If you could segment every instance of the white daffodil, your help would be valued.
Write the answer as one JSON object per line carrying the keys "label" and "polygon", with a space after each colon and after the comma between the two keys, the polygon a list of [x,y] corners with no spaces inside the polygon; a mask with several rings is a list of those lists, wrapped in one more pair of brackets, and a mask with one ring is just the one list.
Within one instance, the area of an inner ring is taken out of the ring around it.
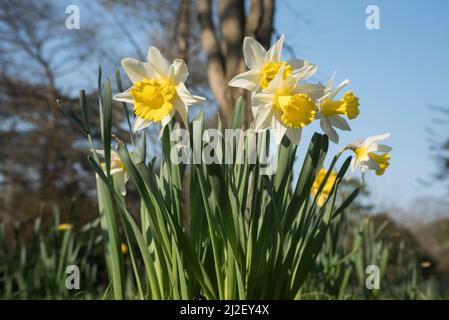
{"label": "white daffodil", "polygon": [[[122,161],[116,151],[111,150],[111,164],[110,173],[113,178],[114,185],[119,192],[124,196],[126,195],[126,184],[129,178]],[[97,148],[96,153],[104,157],[104,150],[98,150]],[[104,172],[106,170],[106,166],[105,162],[100,162]]]}
{"label": "white daffodil", "polygon": [[367,170],[374,170],[377,175],[382,175],[386,169],[389,165],[390,156],[389,152],[393,149],[386,145],[380,144],[377,142],[387,139],[390,135],[389,133],[385,133],[385,134],[374,136],[369,137],[363,140],[359,140],[352,144],[346,146],[346,148],[352,150],[355,155],[351,163],[351,169],[353,173],[355,171],[356,167],[360,167],[362,174]]}
{"label": "white daffodil", "polygon": [[340,100],[336,100],[335,98],[342,89],[349,83],[348,79],[343,81],[333,90],[333,85],[336,73],[334,73],[332,77],[327,82],[324,89],[325,95],[318,103],[319,109],[316,116],[320,121],[320,125],[322,129],[327,135],[331,141],[338,143],[339,137],[334,127],[345,131],[349,131],[351,130],[346,120],[341,115],[345,115],[350,119],[355,119],[359,113],[358,105],[359,107],[358,97],[356,97],[352,91],[347,91]]}
{"label": "white daffodil", "polygon": [[142,129],[146,127],[152,122],[161,122],[160,136],[164,128],[170,121],[177,111],[186,127],[188,127],[188,120],[187,107],[205,100],[204,98],[193,95],[188,91],[184,83],[188,76],[188,70],[186,65],[182,59],[175,59],[171,65],[161,54],[157,48],[150,47],[147,58],[148,62],[143,62],[130,58],[125,58],[121,62],[124,69],[133,84],[130,88],[123,92],[113,96],[114,100],[133,104],[135,116],[134,131]]}
{"label": "white daffodil", "polygon": [[[244,88],[254,93],[268,87],[269,83],[273,80],[278,73],[279,69],[283,66],[283,75],[284,79],[290,76],[305,79],[313,75],[318,70],[316,66],[307,61],[298,59],[293,59],[285,61],[281,60],[282,49],[285,38],[283,34],[279,39],[268,51],[257,41],[252,37],[245,37],[243,45],[243,53],[245,62],[249,70],[234,77],[229,83],[230,86]],[[253,114],[257,111],[253,105]]]}
{"label": "white daffodil", "polygon": [[301,131],[303,127],[311,123],[315,118],[315,114],[317,110],[316,101],[324,95],[324,86],[316,84],[301,83],[298,78],[291,76],[284,78],[284,66],[281,66],[277,75],[262,92],[255,94],[255,99],[259,105],[258,109],[255,115],[255,128],[256,132],[261,132],[271,127],[273,131],[275,141],[279,145],[284,135],[286,135],[292,143],[299,144],[301,136]]}

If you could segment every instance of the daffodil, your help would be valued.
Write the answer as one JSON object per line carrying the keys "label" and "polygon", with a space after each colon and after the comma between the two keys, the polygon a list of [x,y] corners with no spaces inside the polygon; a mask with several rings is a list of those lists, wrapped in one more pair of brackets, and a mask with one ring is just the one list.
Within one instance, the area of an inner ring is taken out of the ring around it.
{"label": "daffodil", "polygon": [[[338,173],[334,170],[333,169],[330,173],[328,178],[321,192],[319,198],[318,196],[317,205],[320,207],[324,206],[323,205],[330,193],[336,180],[337,174]],[[321,168],[311,188],[311,193],[314,197],[316,195],[328,171],[324,168]]]}
{"label": "daffodil", "polygon": [[[124,196],[126,195],[126,184],[129,178],[122,161],[116,151],[111,150],[111,166],[110,173],[113,178],[114,184],[117,190]],[[97,154],[104,156],[104,150],[96,150]],[[101,167],[102,165],[103,170],[106,170],[106,166],[105,162],[101,162]]]}
{"label": "daffodil", "polygon": [[165,128],[177,111],[186,127],[188,126],[188,117],[187,108],[191,105],[204,101],[205,99],[201,97],[193,95],[189,92],[184,84],[188,76],[188,70],[186,65],[182,59],[175,59],[171,65],[162,55],[157,48],[150,47],[147,58],[147,62],[143,62],[130,58],[123,59],[121,63],[125,71],[133,84],[130,88],[123,92],[114,95],[114,100],[133,104],[135,116],[134,131],[142,129],[146,127],[153,122],[161,122],[160,136]]}
{"label": "daffodil", "polygon": [[341,99],[334,99],[339,93],[349,82],[347,79],[341,82],[337,87],[333,89],[333,84],[336,76],[335,72],[332,77],[327,82],[324,89],[325,94],[318,104],[320,106],[316,116],[320,121],[320,125],[322,129],[327,135],[331,141],[338,143],[339,137],[335,129],[336,128],[346,131],[351,131],[350,127],[347,122],[342,116],[347,116],[349,120],[358,117],[359,112],[358,105],[359,107],[358,97],[351,91],[346,92]]}
{"label": "daffodil", "polygon": [[291,76],[284,78],[284,66],[281,66],[275,78],[269,82],[268,87],[254,96],[259,106],[255,115],[255,132],[261,132],[269,128],[272,128],[275,141],[279,145],[285,134],[293,144],[299,144],[303,127],[309,124],[314,120],[317,109],[316,101],[324,95],[324,86],[316,84],[302,83],[303,79]]}
{"label": "daffodil", "polygon": [[[234,77],[229,83],[230,86],[244,88],[254,93],[267,88],[272,80],[276,77],[281,67],[283,67],[282,77],[285,79],[290,76],[305,79],[309,77],[315,73],[317,69],[315,65],[307,61],[298,59],[284,60],[281,59],[282,49],[285,37],[282,34],[279,39],[268,51],[257,41],[252,37],[245,37],[243,45],[243,50],[244,60],[249,70]],[[253,114],[254,116],[257,108],[253,103]]]}
{"label": "daffodil", "polygon": [[385,134],[373,136],[367,138],[363,140],[359,140],[354,143],[347,146],[346,148],[352,150],[354,153],[354,158],[352,159],[351,166],[352,171],[354,172],[356,167],[360,167],[362,174],[367,170],[371,170],[375,171],[377,175],[382,175],[386,169],[389,165],[390,156],[389,152],[393,149],[387,145],[379,144],[380,141],[387,139],[390,135],[389,133],[385,133]]}
{"label": "daffodil", "polygon": [[128,247],[126,243],[121,243],[121,248],[122,254],[127,254],[128,250]]}
{"label": "daffodil", "polygon": [[57,226],[58,231],[65,231],[69,230],[73,228],[73,225],[68,223],[62,223]]}

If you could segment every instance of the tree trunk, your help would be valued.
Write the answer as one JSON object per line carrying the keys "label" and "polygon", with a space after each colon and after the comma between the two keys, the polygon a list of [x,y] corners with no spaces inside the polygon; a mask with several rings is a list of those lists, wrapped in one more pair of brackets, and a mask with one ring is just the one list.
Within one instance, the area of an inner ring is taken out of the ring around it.
{"label": "tree trunk", "polygon": [[[230,126],[233,114],[234,103],[241,95],[246,95],[249,103],[248,94],[240,89],[228,87],[228,82],[236,75],[246,70],[243,58],[242,46],[245,35],[251,35],[261,42],[264,47],[269,47],[273,30],[273,22],[275,6],[275,0],[251,0],[249,15],[245,16],[245,0],[218,0],[218,29],[214,24],[212,0],[197,0],[197,10],[201,33],[202,45],[207,57],[208,77],[212,91],[217,100],[220,113],[226,126]],[[246,116],[245,126],[248,127],[252,116],[248,106]]]}

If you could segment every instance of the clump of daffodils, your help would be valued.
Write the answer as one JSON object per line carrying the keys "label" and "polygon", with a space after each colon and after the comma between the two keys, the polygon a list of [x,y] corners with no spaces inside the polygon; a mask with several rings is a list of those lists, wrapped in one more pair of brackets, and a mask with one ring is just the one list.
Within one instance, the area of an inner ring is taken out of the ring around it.
{"label": "clump of daffodils", "polygon": [[[250,91],[252,98],[252,107],[256,132],[262,132],[268,129],[272,129],[276,143],[279,145],[285,135],[294,144],[300,144],[302,129],[315,120],[319,120],[321,129],[334,143],[338,143],[339,137],[336,129],[347,131],[351,130],[347,120],[355,120],[360,113],[359,106],[359,99],[351,89],[341,94],[340,93],[349,83],[348,78],[334,87],[336,73],[333,74],[326,84],[305,82],[317,71],[317,66],[306,60],[281,60],[284,35],[279,40],[267,51],[254,39],[250,37],[245,38],[243,48],[244,60],[249,70],[236,76],[229,82],[230,86],[239,87]],[[370,137],[362,141],[358,141],[344,149],[354,150],[355,156],[351,164],[354,171],[358,165],[363,173],[368,169],[374,170],[379,175],[383,174],[389,163],[391,147],[383,145],[377,145],[376,142],[389,136],[387,135]],[[324,177],[323,170],[319,172],[316,183],[318,184],[320,176]],[[318,202],[324,202],[325,191]],[[332,173],[328,181],[332,178]]]}
{"label": "clump of daffodils", "polygon": [[[243,45],[243,55],[248,71],[238,74],[229,82],[229,86],[242,88],[250,91],[252,112],[254,117],[254,130],[258,133],[271,129],[276,143],[279,145],[285,136],[296,145],[300,143],[302,130],[317,119],[323,132],[335,143],[340,142],[337,130],[351,131],[348,121],[356,119],[359,114],[359,99],[352,90],[340,93],[350,82],[346,79],[334,87],[335,72],[325,84],[307,82],[317,72],[317,66],[306,60],[296,59],[282,60],[282,49],[285,38],[283,34],[279,39],[268,51],[252,37],[245,37]],[[133,85],[128,89],[114,96],[115,100],[133,104],[135,114],[134,131],[143,129],[154,122],[160,123],[160,135],[177,112],[187,128],[188,126],[188,107],[204,101],[206,99],[191,94],[184,84],[188,76],[188,70],[185,62],[177,58],[170,64],[155,47],[150,47],[148,54],[147,61],[143,62],[128,58],[122,59],[122,65]],[[342,150],[352,150],[355,156],[352,162],[352,170],[359,166],[363,174],[368,169],[374,170],[379,175],[383,174],[389,163],[391,147],[376,144],[389,135],[382,135],[368,138],[347,146]],[[323,174],[320,170],[317,179]],[[318,203],[325,201],[320,198]]]}

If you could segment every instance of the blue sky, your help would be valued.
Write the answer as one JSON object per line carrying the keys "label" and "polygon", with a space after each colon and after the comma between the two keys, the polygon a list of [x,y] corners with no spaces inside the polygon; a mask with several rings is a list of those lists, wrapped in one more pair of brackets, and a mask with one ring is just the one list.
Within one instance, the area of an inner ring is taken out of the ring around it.
{"label": "blue sky", "polygon": [[[351,88],[360,96],[361,114],[357,119],[351,122],[352,132],[341,134],[340,143],[345,144],[362,137],[387,132],[393,134],[388,142],[394,148],[389,170],[381,177],[370,174],[367,181],[372,191],[371,201],[382,203],[384,207],[408,206],[413,199],[426,196],[443,197],[448,191],[441,183],[426,185],[419,182],[423,180],[430,180],[430,176],[438,170],[430,154],[428,136],[425,131],[425,126],[431,126],[436,113],[429,109],[429,105],[449,106],[449,43],[448,39],[449,25],[449,1],[341,1],[323,0],[317,1],[283,0],[278,2],[276,17],[276,32],[285,34],[288,45],[294,49],[296,57],[307,59],[320,66],[315,80],[325,81],[337,69],[337,82],[349,78]],[[380,10],[380,30],[368,30],[365,26],[366,15],[365,8],[369,5],[377,5]],[[308,141],[313,130],[305,130],[304,141]],[[440,128],[440,132],[449,137],[448,128]]]}

